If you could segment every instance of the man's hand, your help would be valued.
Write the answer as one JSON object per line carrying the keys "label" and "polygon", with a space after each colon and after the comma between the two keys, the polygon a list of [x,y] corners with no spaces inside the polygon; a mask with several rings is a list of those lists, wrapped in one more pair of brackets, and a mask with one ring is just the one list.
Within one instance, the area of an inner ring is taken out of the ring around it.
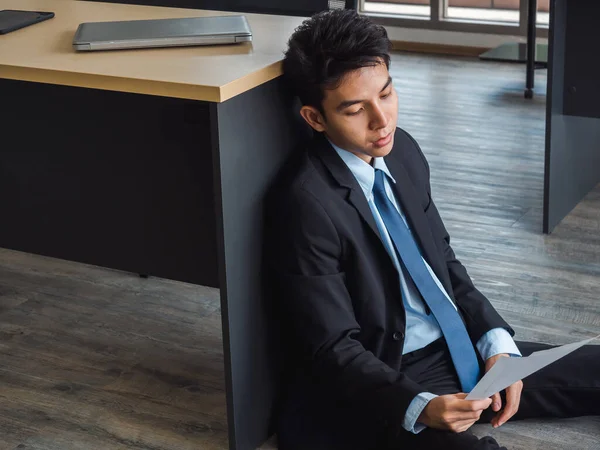
{"label": "man's hand", "polygon": [[[500,393],[496,393],[491,397],[492,401],[492,410],[498,414],[491,420],[491,424],[496,428],[504,424],[518,411],[523,385],[523,381],[518,381],[507,388],[506,389],[506,404],[503,410],[501,412],[502,404]],[[507,354],[498,354],[487,359],[485,363],[485,372],[487,373],[500,357],[511,357]]]}
{"label": "man's hand", "polygon": [[473,425],[480,417],[482,411],[488,408],[493,401],[489,398],[482,400],[465,400],[466,394],[462,392],[457,394],[445,395],[439,396],[431,400],[424,409],[419,417],[418,421],[428,427],[452,431],[457,433],[465,431]]}

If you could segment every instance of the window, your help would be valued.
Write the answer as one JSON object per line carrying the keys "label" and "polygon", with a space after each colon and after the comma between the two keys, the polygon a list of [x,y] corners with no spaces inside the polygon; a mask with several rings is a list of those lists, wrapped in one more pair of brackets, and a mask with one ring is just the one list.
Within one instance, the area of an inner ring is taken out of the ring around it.
{"label": "window", "polygon": [[431,6],[429,0],[381,0],[377,1],[364,1],[364,12],[380,13],[401,16],[422,16],[429,17],[431,14]]}
{"label": "window", "polygon": [[[395,25],[403,27],[414,27],[477,32],[520,35],[526,35],[526,28],[528,0],[360,0],[360,11],[374,17],[377,21],[386,25]],[[548,32],[543,29],[548,27],[550,0],[538,0],[538,8],[537,21],[541,36],[546,37]]]}

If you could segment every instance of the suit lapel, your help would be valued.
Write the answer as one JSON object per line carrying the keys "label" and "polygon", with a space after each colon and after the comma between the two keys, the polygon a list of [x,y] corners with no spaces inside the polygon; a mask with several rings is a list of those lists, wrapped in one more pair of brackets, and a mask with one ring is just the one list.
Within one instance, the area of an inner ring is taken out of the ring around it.
{"label": "suit lapel", "polygon": [[348,197],[348,201],[352,204],[359,213],[364,221],[365,220],[375,234],[376,234],[381,242],[381,236],[370,208],[363,192],[358,185],[357,188],[351,189]]}
{"label": "suit lapel", "polygon": [[[397,158],[388,156],[385,161],[396,181],[392,186],[401,205],[405,216],[415,237],[424,257],[440,280],[445,280],[442,262],[431,232],[429,222],[419,202],[416,190],[405,168]],[[357,211],[377,237],[385,250],[384,244],[366,198],[359,184],[350,170],[324,137],[316,136],[313,144],[314,154],[321,160],[338,184],[349,191],[346,199]],[[402,151],[394,147],[393,152]]]}
{"label": "suit lapel", "polygon": [[415,188],[403,164],[395,158],[389,156],[384,158],[390,171],[396,180],[396,184],[392,184],[398,200],[400,203],[405,216],[417,241],[425,259],[436,274],[439,280],[445,280],[442,262],[439,252],[432,235],[429,222],[421,205]]}
{"label": "suit lapel", "polygon": [[336,181],[343,187],[349,190],[346,200],[357,210],[363,220],[366,222],[382,243],[380,234],[365,195],[353,174],[326,139],[318,135],[315,139],[315,154],[320,158]]}

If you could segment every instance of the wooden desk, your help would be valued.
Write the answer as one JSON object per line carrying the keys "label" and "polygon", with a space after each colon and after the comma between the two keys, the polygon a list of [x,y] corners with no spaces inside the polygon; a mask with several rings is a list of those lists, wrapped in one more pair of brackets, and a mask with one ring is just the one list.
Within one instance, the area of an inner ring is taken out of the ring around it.
{"label": "wooden desk", "polygon": [[230,449],[254,449],[267,437],[273,394],[261,285],[262,199],[273,176],[298,141],[293,100],[282,86],[280,61],[289,37],[302,18],[247,14],[255,41],[245,45],[75,53],[70,42],[80,22],[200,16],[218,12],[59,0],[0,0],[0,8],[55,11],[55,18],[0,37],[0,95],[3,113],[0,155],[0,246],[143,274],[220,287]]}

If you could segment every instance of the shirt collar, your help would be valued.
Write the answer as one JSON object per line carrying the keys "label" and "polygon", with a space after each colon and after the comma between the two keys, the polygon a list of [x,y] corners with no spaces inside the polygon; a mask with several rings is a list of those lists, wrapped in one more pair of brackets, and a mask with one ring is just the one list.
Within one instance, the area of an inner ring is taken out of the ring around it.
{"label": "shirt collar", "polygon": [[387,166],[383,157],[373,158],[373,165],[369,164],[351,152],[344,150],[334,144],[329,140],[331,145],[353,174],[367,198],[371,198],[375,177],[375,169],[382,170],[388,177],[388,179],[395,183],[395,179],[391,174]]}

